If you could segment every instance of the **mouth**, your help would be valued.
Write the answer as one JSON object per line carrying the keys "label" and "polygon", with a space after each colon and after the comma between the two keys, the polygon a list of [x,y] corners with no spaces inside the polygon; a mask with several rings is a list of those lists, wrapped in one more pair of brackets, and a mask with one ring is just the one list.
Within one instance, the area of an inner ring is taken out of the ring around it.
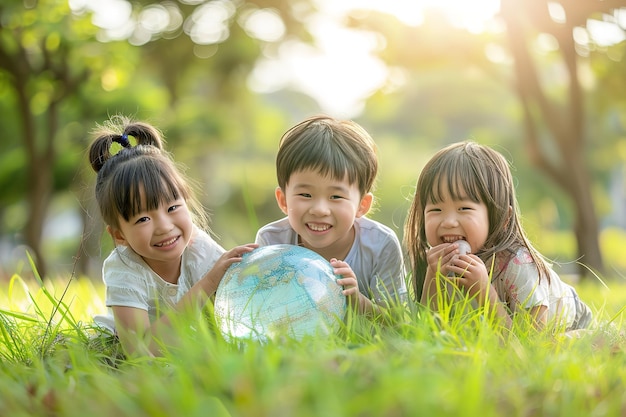
{"label": "mouth", "polygon": [[181,236],[178,236],[174,237],[165,241],[160,242],[156,244],[153,245],[156,247],[164,247],[169,246],[175,243],[180,237]]}
{"label": "mouth", "polygon": [[460,240],[466,240],[465,237],[456,235],[458,236],[442,236],[441,239],[443,243],[453,243]]}
{"label": "mouth", "polygon": [[318,232],[324,232],[332,228],[332,226],[328,224],[307,223],[306,225],[311,231]]}

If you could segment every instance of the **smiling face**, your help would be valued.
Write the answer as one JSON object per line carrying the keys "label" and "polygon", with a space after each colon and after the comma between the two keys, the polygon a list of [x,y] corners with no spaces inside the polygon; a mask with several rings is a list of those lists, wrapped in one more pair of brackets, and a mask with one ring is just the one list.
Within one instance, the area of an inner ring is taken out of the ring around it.
{"label": "smiling face", "polygon": [[316,252],[328,259],[335,257],[341,260],[346,256],[351,247],[354,240],[354,220],[366,214],[370,207],[373,199],[372,194],[368,193],[361,197],[357,184],[350,184],[346,177],[340,181],[329,176],[325,176],[314,170],[306,169],[292,174],[284,190],[280,187],[276,189],[276,199],[281,210],[288,216],[290,225],[300,237],[303,246]]}
{"label": "smiling face", "polygon": [[474,253],[482,249],[487,239],[489,231],[489,219],[487,206],[482,202],[477,202],[468,197],[466,193],[460,188],[458,198],[453,198],[448,188],[443,186],[438,201],[427,201],[424,210],[424,215],[426,238],[430,246],[435,246],[444,243],[452,243],[458,240],[466,240]]}
{"label": "smiling face", "polygon": [[127,220],[119,215],[119,228],[111,228],[109,231],[117,244],[128,246],[141,256],[148,266],[164,279],[171,282],[175,282],[180,271],[180,264],[182,255],[190,240],[193,232],[192,218],[184,199],[180,198],[164,203],[153,209],[142,209]]}

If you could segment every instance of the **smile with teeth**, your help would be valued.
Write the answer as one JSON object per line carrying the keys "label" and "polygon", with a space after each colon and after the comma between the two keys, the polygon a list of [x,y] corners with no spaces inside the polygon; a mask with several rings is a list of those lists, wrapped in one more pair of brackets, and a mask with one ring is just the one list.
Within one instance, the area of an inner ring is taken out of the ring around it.
{"label": "smile with teeth", "polygon": [[158,247],[162,247],[167,246],[172,244],[178,240],[178,237],[175,237],[171,239],[154,245],[154,246]]}
{"label": "smile with teeth", "polygon": [[459,240],[466,240],[461,236],[444,236],[441,238],[444,243],[453,243]]}
{"label": "smile with teeth", "polygon": [[327,230],[331,228],[331,226],[327,224],[317,224],[307,223],[307,227],[313,231],[318,232],[322,232]]}

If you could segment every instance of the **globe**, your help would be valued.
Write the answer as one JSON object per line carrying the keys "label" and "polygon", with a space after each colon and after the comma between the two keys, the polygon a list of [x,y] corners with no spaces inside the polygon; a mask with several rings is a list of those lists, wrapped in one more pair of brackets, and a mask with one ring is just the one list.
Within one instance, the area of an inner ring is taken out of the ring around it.
{"label": "globe", "polygon": [[346,313],[346,298],[342,293],[342,289],[336,282],[337,278],[329,262],[317,253],[305,248],[294,245],[281,244],[260,247],[243,255],[241,262],[233,264],[228,268],[217,289],[214,305],[214,313],[217,326],[226,340],[231,341],[246,339],[265,342],[283,337],[301,340],[307,336],[321,336],[328,335],[338,330]]}

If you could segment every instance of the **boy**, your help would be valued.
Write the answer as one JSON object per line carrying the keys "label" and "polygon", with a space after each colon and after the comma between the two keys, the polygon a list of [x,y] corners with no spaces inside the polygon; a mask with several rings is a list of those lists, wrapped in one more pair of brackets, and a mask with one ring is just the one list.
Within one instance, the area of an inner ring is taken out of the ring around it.
{"label": "boy", "polygon": [[313,250],[328,260],[342,278],[337,280],[349,302],[361,314],[372,316],[379,314],[381,307],[385,307],[391,302],[404,300],[406,294],[405,273],[401,247],[398,238],[390,228],[365,217],[372,205],[373,199],[372,189],[377,175],[378,164],[375,145],[369,134],[357,124],[351,121],[341,121],[325,116],[316,116],[307,119],[288,130],[281,138],[276,161],[278,185],[275,194],[278,205],[286,217],[262,227],[257,234],[255,242],[262,246],[276,244],[294,244]]}

